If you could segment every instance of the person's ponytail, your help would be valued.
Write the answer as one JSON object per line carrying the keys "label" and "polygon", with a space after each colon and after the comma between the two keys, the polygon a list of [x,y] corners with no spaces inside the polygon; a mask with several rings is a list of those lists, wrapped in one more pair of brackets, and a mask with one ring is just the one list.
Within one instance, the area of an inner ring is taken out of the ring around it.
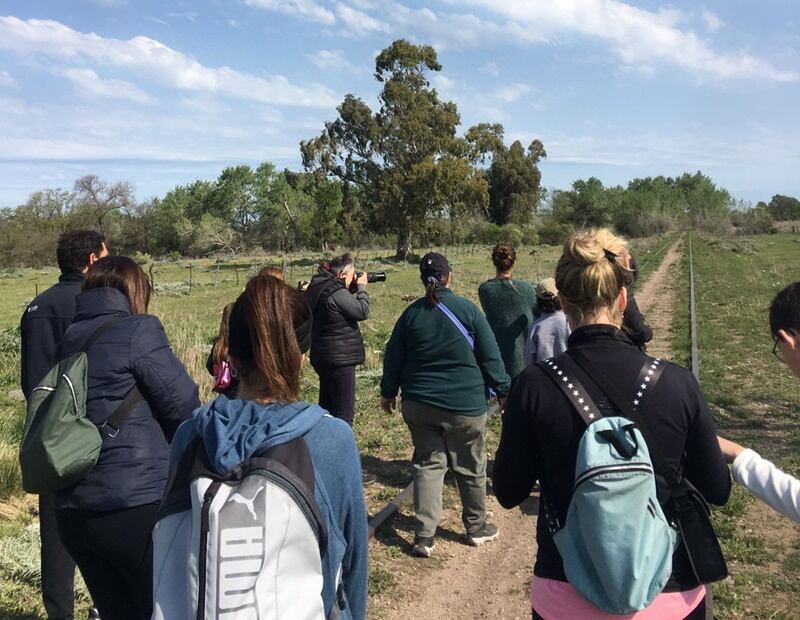
{"label": "person's ponytail", "polygon": [[443,285],[435,276],[428,276],[425,282],[426,288],[426,293],[425,297],[431,306],[436,306],[439,302],[438,288]]}

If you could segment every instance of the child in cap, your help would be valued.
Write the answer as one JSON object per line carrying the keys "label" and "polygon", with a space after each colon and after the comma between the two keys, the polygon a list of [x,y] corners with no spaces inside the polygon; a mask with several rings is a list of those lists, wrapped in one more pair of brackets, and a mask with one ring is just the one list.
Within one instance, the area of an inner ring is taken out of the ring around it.
{"label": "child in cap", "polygon": [[541,360],[548,359],[565,351],[567,347],[567,341],[571,332],[565,313],[561,310],[555,281],[552,277],[541,280],[536,287],[537,307],[539,315],[532,327],[525,346],[524,357],[527,366]]}

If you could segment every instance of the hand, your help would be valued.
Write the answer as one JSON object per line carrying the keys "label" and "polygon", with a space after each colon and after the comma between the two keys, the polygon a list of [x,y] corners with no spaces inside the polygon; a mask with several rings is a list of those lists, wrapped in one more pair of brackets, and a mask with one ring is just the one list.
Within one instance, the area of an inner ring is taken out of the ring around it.
{"label": "hand", "polygon": [[356,282],[357,285],[362,285],[367,286],[368,282],[368,276],[367,272],[363,272],[357,277]]}
{"label": "hand", "polygon": [[380,406],[383,411],[390,414],[394,413],[396,410],[396,397],[388,398],[382,396],[380,400]]}
{"label": "hand", "polygon": [[297,287],[299,291],[303,291],[303,292],[307,290],[310,284],[310,281],[306,280],[301,280],[300,282],[299,280]]}
{"label": "hand", "polygon": [[502,416],[505,411],[506,399],[507,398],[498,396],[497,399],[498,406],[500,415]]}
{"label": "hand", "polygon": [[745,449],[744,447],[736,443],[718,436],[718,440],[719,446],[727,463],[732,463]]}

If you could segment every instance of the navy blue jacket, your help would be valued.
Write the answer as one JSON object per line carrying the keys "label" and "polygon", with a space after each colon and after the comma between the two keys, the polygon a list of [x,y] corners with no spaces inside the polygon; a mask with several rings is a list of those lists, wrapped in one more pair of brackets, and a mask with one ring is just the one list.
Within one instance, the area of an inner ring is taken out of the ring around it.
{"label": "navy blue jacket", "polygon": [[76,311],[76,297],[80,293],[83,276],[79,273],[61,275],[58,283],[37,296],[27,307],[20,321],[21,345],[21,388],[26,398],[57,362],[57,348],[65,332],[72,322]]}
{"label": "navy blue jacket", "polygon": [[137,385],[144,398],[126,419],[116,437],[105,439],[97,464],[87,476],[74,486],[57,493],[56,509],[117,510],[158,502],[162,497],[168,474],[169,444],[179,424],[190,417],[194,409],[199,406],[198,388],[171,349],[161,322],[153,315],[132,315],[126,295],[115,289],[99,288],[82,292],[77,299],[77,314],[59,346],[59,359],[79,351],[94,331],[113,316],[123,317],[88,350],[87,416],[98,426],[113,414],[133,387]]}

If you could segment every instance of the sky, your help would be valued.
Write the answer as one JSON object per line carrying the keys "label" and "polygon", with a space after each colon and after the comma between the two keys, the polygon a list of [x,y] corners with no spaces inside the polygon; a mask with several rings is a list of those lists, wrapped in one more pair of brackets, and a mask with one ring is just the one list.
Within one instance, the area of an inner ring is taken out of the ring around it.
{"label": "sky", "polygon": [[108,181],[129,181],[141,201],[197,179],[214,179],[225,166],[271,161],[281,168],[300,169],[299,141],[317,136],[347,93],[356,94],[376,109],[379,87],[373,76],[375,55],[398,37],[436,46],[443,69],[429,78],[441,97],[457,102],[463,130],[479,122],[503,123],[507,142],[541,139],[548,154],[541,166],[543,186],[566,189],[574,180],[595,175],[607,185],[625,184],[633,178],[702,170],[739,200],[754,202],[779,194],[800,195],[800,4],[795,0],[723,0],[706,2],[639,0],[305,0],[0,0],[0,207],[22,205],[32,192],[47,188],[71,188],[76,178],[93,173]]}

